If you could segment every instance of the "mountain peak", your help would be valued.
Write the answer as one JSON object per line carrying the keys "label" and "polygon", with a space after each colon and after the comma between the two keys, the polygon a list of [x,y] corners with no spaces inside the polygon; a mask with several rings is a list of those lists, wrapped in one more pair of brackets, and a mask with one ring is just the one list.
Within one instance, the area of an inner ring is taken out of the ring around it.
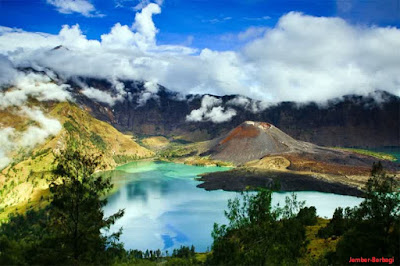
{"label": "mountain peak", "polygon": [[59,45],[51,49],[51,51],[61,50],[65,50],[69,51],[70,50],[66,47],[62,45]]}
{"label": "mountain peak", "polygon": [[261,158],[266,155],[284,153],[303,149],[306,145],[309,149],[313,144],[297,141],[271,124],[265,122],[245,121],[237,127],[230,131],[227,135],[223,136],[216,146],[211,150],[211,156],[215,159],[237,163],[242,163]]}
{"label": "mountain peak", "polygon": [[265,122],[251,121],[246,121],[241,124],[243,125],[254,126],[264,130],[266,130],[272,127],[273,127],[273,125],[269,123]]}
{"label": "mountain peak", "polygon": [[262,131],[265,131],[271,128],[272,126],[271,124],[264,122],[246,121],[234,129],[230,132],[228,134],[219,144],[221,144],[221,145],[234,140],[234,139],[238,139],[255,138],[259,136]]}

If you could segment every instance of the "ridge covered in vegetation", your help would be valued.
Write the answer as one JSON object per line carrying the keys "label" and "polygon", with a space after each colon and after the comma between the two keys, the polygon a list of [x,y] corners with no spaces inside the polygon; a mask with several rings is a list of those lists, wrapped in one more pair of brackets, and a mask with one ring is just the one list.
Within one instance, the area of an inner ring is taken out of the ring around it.
{"label": "ridge covered in vegetation", "polygon": [[[43,206],[45,197],[48,193],[49,179],[54,166],[55,155],[66,146],[66,140],[71,137],[77,141],[85,142],[90,148],[85,151],[89,154],[102,154],[102,162],[105,166],[105,169],[111,169],[120,164],[137,159],[152,157],[154,153],[138,144],[129,136],[123,134],[105,122],[100,121],[94,118],[84,110],[72,103],[64,102],[61,103],[49,104],[38,106],[43,110],[51,117],[56,119],[62,124],[62,130],[56,135],[50,136],[44,143],[37,145],[31,149],[20,149],[17,153],[13,155],[14,161],[0,172],[0,220],[6,219],[8,213],[18,211],[23,212],[31,208],[38,208]],[[8,120],[4,119],[8,125],[23,131],[26,123],[33,123],[26,119],[19,119],[19,116],[11,112],[7,113]]]}

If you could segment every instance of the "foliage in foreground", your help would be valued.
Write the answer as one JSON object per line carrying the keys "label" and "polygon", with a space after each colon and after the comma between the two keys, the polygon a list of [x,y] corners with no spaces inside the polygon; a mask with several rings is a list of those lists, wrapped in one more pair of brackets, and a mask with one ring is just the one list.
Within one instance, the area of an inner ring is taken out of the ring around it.
{"label": "foliage in foreground", "polygon": [[50,205],[45,210],[28,212],[26,216],[18,215],[11,216],[8,223],[0,226],[0,264],[4,265],[27,264],[86,264],[93,263],[102,264],[110,262],[116,250],[122,248],[117,242],[120,232],[105,236],[100,231],[109,229],[112,224],[123,215],[122,209],[109,217],[105,217],[102,208],[108,202],[103,197],[112,187],[109,179],[93,176],[94,171],[100,166],[101,157],[84,155],[80,150],[85,147],[71,142],[67,149],[56,157],[57,167],[54,171],[55,177],[50,186],[52,198]]}
{"label": "foliage in foreground", "polygon": [[[271,208],[271,192],[263,190],[254,195],[246,194],[241,200],[237,199],[229,201],[226,216],[229,221],[228,225],[215,225],[213,233],[214,240],[212,253],[209,257],[207,263],[213,265],[295,265],[299,263],[299,258],[305,256],[307,243],[305,235],[305,227],[316,223],[315,207],[306,208],[293,197],[286,200],[286,205],[282,208]],[[358,206],[344,210],[340,208],[336,209],[328,225],[320,230],[317,235],[322,238],[339,239],[335,251],[328,252],[322,257],[313,259],[311,262],[317,265],[343,265],[349,263],[350,258],[389,258],[396,262],[400,262],[400,192],[397,184],[393,178],[386,175],[380,163],[374,163],[369,180],[365,189],[366,193],[364,201]]]}
{"label": "foliage in foreground", "polygon": [[349,262],[349,258],[370,258],[374,257],[379,258],[393,258],[396,263],[400,262],[400,192],[398,189],[398,185],[393,178],[386,175],[380,163],[377,163],[372,166],[371,177],[367,183],[365,199],[360,205],[351,209],[347,207],[346,211],[341,208],[336,209],[333,218],[327,226],[327,227],[320,230],[319,235],[326,238],[334,235],[341,237],[337,245],[336,252],[326,255],[327,261],[331,264],[343,265]]}
{"label": "foliage in foreground", "polygon": [[147,250],[143,252],[139,250],[127,250],[121,249],[119,253],[114,258],[113,264],[118,265],[131,265],[135,264],[144,265],[155,265],[159,264],[168,265],[198,265],[201,263],[197,260],[194,246],[189,247],[185,246],[182,246],[178,249],[174,249],[172,254],[168,254],[167,250],[165,254],[158,250]]}
{"label": "foliage in foreground", "polygon": [[286,198],[286,204],[283,208],[277,207],[273,208],[271,204],[271,198],[272,192],[267,190],[261,190],[256,194],[247,194],[243,195],[242,199],[237,198],[228,202],[228,210],[225,214],[229,221],[229,224],[220,226],[215,223],[213,233],[212,233],[214,240],[212,253],[209,257],[207,263],[213,265],[265,265],[296,264],[298,256],[299,258],[305,245],[305,226],[315,224],[316,222],[316,210],[314,207],[304,208],[304,202],[298,202],[294,193],[291,198]]}
{"label": "foliage in foreground", "polygon": [[[242,197],[228,202],[228,210],[225,214],[229,221],[227,225],[214,225],[212,250],[205,261],[199,261],[193,247],[182,247],[166,257],[160,250],[151,251],[125,250],[118,240],[120,232],[106,236],[104,234],[116,220],[124,214],[122,210],[109,217],[105,217],[102,208],[106,203],[104,196],[112,187],[109,179],[92,175],[101,160],[96,156],[84,156],[73,144],[57,157],[58,167],[54,172],[57,178],[53,180],[51,187],[52,200],[48,208],[38,211],[30,211],[23,215],[11,215],[8,223],[4,224],[0,227],[0,265],[38,265],[73,264],[130,265],[134,264],[147,265],[202,265],[298,265],[300,257],[304,257],[308,243],[305,232],[306,227],[316,224],[317,220],[315,207],[304,207],[304,202],[298,202],[295,194],[286,199],[285,205],[273,207],[271,201],[272,191],[261,190],[256,193],[246,193]],[[350,257],[377,257],[394,258],[395,263],[400,262],[400,192],[394,179],[387,176],[380,163],[373,165],[371,176],[366,188],[365,200],[357,207],[344,210],[338,207],[328,225],[320,229],[317,235],[321,238],[339,239],[336,249],[312,261],[315,265],[342,265],[348,263]]]}

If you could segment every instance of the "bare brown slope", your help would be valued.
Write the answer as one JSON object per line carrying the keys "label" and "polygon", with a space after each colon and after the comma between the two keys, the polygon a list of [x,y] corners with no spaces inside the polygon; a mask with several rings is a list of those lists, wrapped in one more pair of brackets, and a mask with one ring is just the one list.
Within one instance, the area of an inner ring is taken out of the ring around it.
{"label": "bare brown slope", "polygon": [[274,126],[268,123],[260,122],[246,121],[231,131],[210,150],[211,157],[218,160],[227,161],[239,164],[254,160],[260,159],[266,155],[279,154],[298,151],[310,151],[314,149],[315,145],[305,142],[297,141]]}

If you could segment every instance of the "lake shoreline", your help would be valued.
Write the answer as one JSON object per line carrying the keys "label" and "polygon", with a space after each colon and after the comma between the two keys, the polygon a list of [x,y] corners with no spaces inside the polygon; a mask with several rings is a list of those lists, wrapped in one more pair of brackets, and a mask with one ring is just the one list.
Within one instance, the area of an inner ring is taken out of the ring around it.
{"label": "lake shoreline", "polygon": [[[116,182],[116,191],[111,195],[107,196],[108,203],[104,208],[104,215],[109,216],[121,209],[125,209],[125,215],[112,226],[109,230],[116,231],[123,226],[124,230],[120,239],[127,248],[142,250],[150,249],[172,250],[183,245],[189,246],[194,245],[197,251],[205,252],[212,243],[211,233],[214,223],[224,224],[228,222],[224,214],[228,201],[237,198],[239,193],[220,190],[208,191],[198,187],[200,182],[196,181],[196,177],[209,173],[213,174],[220,173],[228,173],[235,170],[219,167],[185,165],[181,163],[167,162],[142,161],[128,164],[118,170],[109,172],[109,177],[114,177]],[[360,198],[329,193],[321,193],[316,191],[297,191],[298,200],[306,202],[307,206],[315,206],[320,217],[331,217],[337,207],[355,207],[362,199]],[[287,192],[279,193],[278,191],[272,195],[272,205],[284,204],[286,197],[292,194]],[[290,188],[287,183],[282,183],[285,188]]]}
{"label": "lake shoreline", "polygon": [[[339,182],[333,182],[300,173],[284,171],[262,170],[251,170],[247,168],[235,167],[229,167],[231,170],[203,173],[196,180],[203,182],[195,187],[210,191],[217,190],[241,192],[248,190],[254,190],[257,188],[267,188],[276,190],[282,192],[312,191],[359,197],[364,197],[364,192],[359,188]],[[144,158],[146,159],[137,160],[124,164],[120,165],[114,169],[114,171],[124,165],[137,162],[172,163],[186,165],[192,165],[179,160],[163,160],[159,158]],[[218,167],[214,165],[203,165],[203,167]],[[279,184],[279,190],[275,187]]]}

